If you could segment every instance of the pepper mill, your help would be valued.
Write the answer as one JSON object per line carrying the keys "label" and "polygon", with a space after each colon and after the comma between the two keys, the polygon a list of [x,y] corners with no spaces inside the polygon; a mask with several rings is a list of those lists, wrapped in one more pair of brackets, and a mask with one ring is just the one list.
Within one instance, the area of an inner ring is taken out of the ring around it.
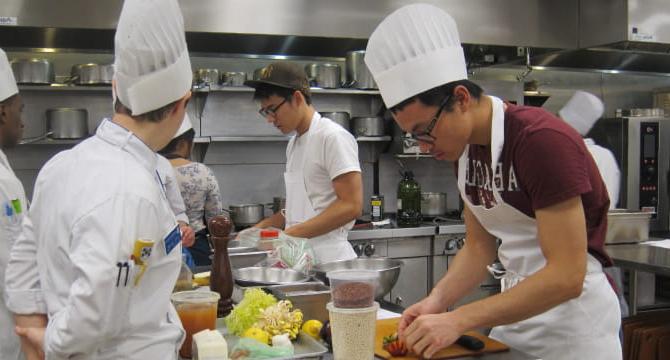
{"label": "pepper mill", "polygon": [[230,313],[233,307],[232,299],[233,285],[233,280],[228,250],[229,235],[232,228],[232,221],[226,216],[221,215],[211,218],[208,224],[211,240],[214,247],[214,256],[210,280],[211,290],[220,294],[218,309],[217,317],[224,317]]}

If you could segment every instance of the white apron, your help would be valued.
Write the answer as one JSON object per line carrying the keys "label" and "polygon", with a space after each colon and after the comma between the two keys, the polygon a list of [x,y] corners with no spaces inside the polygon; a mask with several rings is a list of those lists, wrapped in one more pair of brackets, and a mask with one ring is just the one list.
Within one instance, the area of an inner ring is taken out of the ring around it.
{"label": "white apron", "polygon": [[[489,336],[515,348],[546,360],[561,359],[596,359],[609,360],[622,358],[622,352],[618,334],[620,323],[620,313],[617,298],[602,270],[601,265],[590,253],[587,257],[587,271],[581,296],[559,305],[540,315],[512,324],[494,328]],[[503,201],[501,194],[492,186],[496,204],[490,209],[473,205],[465,193],[465,177],[468,155],[468,147],[459,160],[458,175],[458,185],[462,198],[474,215],[488,232],[502,240],[498,253],[499,259],[507,271],[503,274],[493,274],[501,278],[502,292],[507,290],[545,266],[546,260],[542,253],[537,235],[537,222]],[[491,151],[492,169],[495,169],[503,147],[504,139],[504,105],[500,99],[493,97],[493,109]]]}
{"label": "white apron", "polygon": [[[290,160],[294,155],[294,141],[289,143],[287,151],[287,170],[284,174],[286,193],[286,228],[301,223],[318,215],[311,202],[308,196],[303,171],[308,153],[303,154],[302,161],[300,167],[296,169],[288,169],[288,164],[292,162]],[[323,263],[341,260],[346,260],[356,258],[356,254],[347,240],[348,230],[343,226],[322,235],[310,239],[310,243],[313,249],[317,263]],[[310,144],[319,125],[321,117],[318,112],[315,112],[309,130],[301,136],[307,135],[307,143],[304,149],[310,149]]]}
{"label": "white apron", "polygon": [[[7,216],[5,208],[6,204],[0,204],[2,207],[1,225],[2,229],[1,233],[4,238],[0,240],[0,273],[0,286],[5,287],[5,271],[9,258],[11,247],[21,230],[21,226],[22,220],[27,211],[28,204],[22,184],[11,168],[7,159],[4,153],[0,150],[0,172],[2,177],[5,178],[0,185],[4,193],[11,198],[10,200],[18,199],[21,207],[21,213],[13,212],[11,216]],[[0,359],[7,360],[12,360],[23,359],[19,339],[14,330],[14,320],[4,301],[4,296],[0,296]],[[0,293],[4,295],[4,288]]]}

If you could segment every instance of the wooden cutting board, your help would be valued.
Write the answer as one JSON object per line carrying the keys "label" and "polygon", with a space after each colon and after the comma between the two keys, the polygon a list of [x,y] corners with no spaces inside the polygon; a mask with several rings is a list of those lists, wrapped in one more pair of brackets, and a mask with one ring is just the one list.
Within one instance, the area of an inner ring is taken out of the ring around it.
{"label": "wooden cutting board", "polygon": [[[506,351],[510,350],[508,346],[479,333],[473,331],[465,334],[475,337],[484,342],[485,346],[482,350],[478,351],[469,350],[457,344],[453,344],[434,355],[432,359],[449,359],[467,356],[480,355],[486,353],[493,353]],[[404,357],[391,357],[390,354],[383,349],[383,338],[396,332],[400,317],[391,319],[378,320],[376,325],[375,344],[375,355],[383,359],[406,360],[411,360],[420,359],[415,355],[408,355]]]}

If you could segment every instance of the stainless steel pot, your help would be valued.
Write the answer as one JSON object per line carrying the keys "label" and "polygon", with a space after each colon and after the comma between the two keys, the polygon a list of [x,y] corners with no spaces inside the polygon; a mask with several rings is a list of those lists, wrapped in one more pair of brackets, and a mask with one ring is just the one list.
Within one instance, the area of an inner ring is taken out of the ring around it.
{"label": "stainless steel pot", "polygon": [[336,64],[325,63],[321,64],[317,63],[309,64],[304,68],[306,72],[311,84],[316,87],[323,88],[337,88],[341,87],[341,67]]}
{"label": "stainless steel pot", "polygon": [[353,51],[347,52],[345,60],[347,84],[348,87],[352,87],[360,89],[378,89],[377,85],[372,75],[364,62],[365,50],[359,50],[357,51]]}
{"label": "stainless steel pot", "polygon": [[46,114],[47,132],[52,132],[51,137],[55,139],[76,139],[88,136],[88,114],[86,109],[72,108],[55,108],[51,109],[47,109]]}
{"label": "stainless steel pot", "polygon": [[244,86],[244,82],[246,81],[247,76],[245,72],[224,72],[221,76],[221,83],[226,86]]}
{"label": "stainless steel pot", "polygon": [[399,277],[401,268],[405,264],[400,260],[381,257],[383,258],[362,258],[318,264],[313,267],[314,277],[328,285],[329,281],[326,275],[329,271],[339,270],[356,269],[374,270],[378,272],[379,276],[377,280],[375,298],[380,299],[390,292],[395,285]]}
{"label": "stainless steel pot", "polygon": [[421,192],[421,212],[423,216],[441,216],[447,214],[447,194],[440,192]]}
{"label": "stainless steel pot", "polygon": [[45,59],[32,58],[34,59],[20,59],[11,61],[11,65],[14,76],[17,83],[26,84],[50,84],[55,82],[55,76],[53,66],[51,62]]}
{"label": "stainless steel pot", "polygon": [[262,73],[265,68],[263,67],[262,67],[254,70],[253,75],[253,80],[260,80],[261,78]]}
{"label": "stainless steel pot", "polygon": [[384,122],[382,117],[355,117],[352,119],[353,125],[353,132],[355,136],[367,136],[371,137],[382,136],[384,135]]}
{"label": "stainless steel pot", "polygon": [[114,72],[113,65],[111,64],[106,64],[102,65],[94,63],[88,63],[84,64],[77,64],[72,66],[71,71],[71,76],[70,81],[76,84],[84,85],[107,84],[111,84]]}
{"label": "stainless steel pot", "polygon": [[321,116],[328,118],[332,120],[336,123],[340,125],[344,128],[349,131],[351,131],[350,122],[350,116],[348,112],[320,112]]}
{"label": "stainless steel pot", "polygon": [[209,69],[203,68],[201,69],[197,69],[194,73],[194,83],[198,85],[219,84],[220,74],[218,69]]}
{"label": "stainless steel pot", "polygon": [[232,205],[229,207],[230,213],[231,218],[236,226],[251,226],[256,224],[261,221],[264,217],[264,204],[239,204],[237,205]]}

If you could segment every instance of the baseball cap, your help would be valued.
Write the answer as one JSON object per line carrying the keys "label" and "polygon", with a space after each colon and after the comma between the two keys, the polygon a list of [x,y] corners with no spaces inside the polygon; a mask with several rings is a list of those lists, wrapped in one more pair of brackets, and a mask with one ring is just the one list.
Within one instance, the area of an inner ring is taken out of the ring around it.
{"label": "baseball cap", "polygon": [[308,96],[311,95],[308,78],[302,66],[292,62],[276,62],[264,67],[261,71],[260,78],[256,80],[249,80],[245,81],[245,85],[253,88],[257,88],[262,85],[271,85],[289,89],[297,90]]}

